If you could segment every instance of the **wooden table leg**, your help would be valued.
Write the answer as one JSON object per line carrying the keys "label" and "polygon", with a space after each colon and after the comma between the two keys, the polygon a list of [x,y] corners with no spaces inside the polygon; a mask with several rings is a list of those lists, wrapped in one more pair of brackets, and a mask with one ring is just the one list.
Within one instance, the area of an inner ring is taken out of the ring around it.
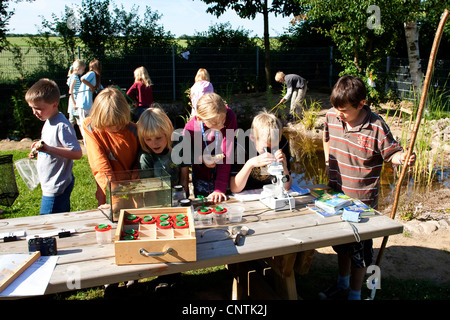
{"label": "wooden table leg", "polygon": [[296,260],[294,265],[294,269],[296,273],[300,275],[304,275],[308,273],[312,263],[315,251],[314,249],[310,250],[304,251],[297,253],[297,255]]}
{"label": "wooden table leg", "polygon": [[296,262],[297,253],[293,253],[285,255],[273,257],[266,260],[273,269],[276,275],[275,280],[276,291],[283,299],[294,300],[298,300],[296,285],[294,268],[295,260]]}
{"label": "wooden table leg", "polygon": [[248,269],[241,263],[237,263],[235,264],[231,264],[227,265],[227,268],[233,275],[232,293],[231,300],[239,300],[248,299]]}

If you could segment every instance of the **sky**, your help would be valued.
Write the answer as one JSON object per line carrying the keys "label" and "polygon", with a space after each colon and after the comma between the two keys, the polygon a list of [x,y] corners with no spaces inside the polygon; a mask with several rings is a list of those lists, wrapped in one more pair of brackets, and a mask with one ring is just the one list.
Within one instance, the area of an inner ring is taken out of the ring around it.
{"label": "sky", "polygon": [[[197,32],[203,32],[208,30],[210,26],[220,23],[230,22],[233,29],[242,28],[246,30],[250,30],[250,36],[263,37],[263,21],[261,13],[254,20],[248,19],[241,19],[234,11],[230,9],[219,18],[205,12],[208,6],[200,0],[133,0],[129,1],[117,0],[112,0],[119,8],[122,4],[128,13],[133,5],[139,6],[139,12],[143,14],[146,6],[150,6],[153,13],[156,11],[163,16],[156,24],[163,26],[165,31],[169,31],[177,37],[184,34],[189,35],[193,35]],[[10,2],[9,11],[14,8],[15,12],[9,23],[9,33],[23,34],[24,33],[37,34],[43,17],[50,22],[52,13],[59,17],[63,16],[65,6],[74,7],[74,5],[81,5],[82,0],[36,0],[31,3],[23,2],[17,4]],[[269,18],[269,32],[270,36],[275,36],[283,34],[288,27],[292,17],[284,17],[271,15]]]}

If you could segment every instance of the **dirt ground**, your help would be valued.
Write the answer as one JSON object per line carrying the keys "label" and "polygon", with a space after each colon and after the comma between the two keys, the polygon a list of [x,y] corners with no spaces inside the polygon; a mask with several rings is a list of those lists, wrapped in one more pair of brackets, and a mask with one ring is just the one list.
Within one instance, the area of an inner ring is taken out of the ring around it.
{"label": "dirt ground", "polygon": [[[428,279],[441,283],[450,281],[450,226],[450,189],[447,188],[415,196],[410,201],[414,207],[419,208],[422,213],[415,221],[409,223],[424,224],[431,221],[437,225],[432,231],[422,228],[407,229],[408,223],[399,221],[405,225],[405,233],[389,237],[381,263],[381,270],[382,274],[401,279]],[[330,255],[335,254],[331,247],[317,250],[313,264],[329,264],[336,265],[336,259],[330,259]],[[0,150],[29,150],[31,140],[21,141],[10,141],[2,140],[0,144]],[[265,96],[256,94],[250,97],[246,96],[247,103],[253,106],[266,105]],[[328,106],[328,94],[322,93],[309,94],[309,96],[322,101],[324,107],[322,117]],[[375,259],[378,254],[382,239],[374,239]],[[391,127],[395,135],[401,130],[400,126],[393,121]],[[243,97],[238,95],[233,97],[233,101],[243,101]],[[450,153],[448,148],[443,151],[446,152],[445,159],[450,160]],[[391,208],[386,208],[383,213],[389,216]]]}

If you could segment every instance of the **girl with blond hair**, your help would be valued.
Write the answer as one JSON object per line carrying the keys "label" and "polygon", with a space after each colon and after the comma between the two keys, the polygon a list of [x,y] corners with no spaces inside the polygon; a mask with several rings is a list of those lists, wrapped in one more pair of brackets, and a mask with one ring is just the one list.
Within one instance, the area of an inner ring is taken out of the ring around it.
{"label": "girl with blond hair", "polygon": [[210,76],[207,70],[203,68],[199,68],[197,72],[194,85],[190,89],[190,96],[192,109],[191,112],[191,117],[195,116],[197,111],[197,104],[199,100],[205,93],[209,93],[214,92],[214,88],[210,81]]}
{"label": "girl with blond hair", "polygon": [[172,160],[171,153],[173,147],[172,140],[172,136],[174,129],[171,121],[164,111],[158,107],[152,107],[145,110],[137,123],[138,134],[141,150],[138,157],[140,169],[144,170],[153,169],[154,175],[159,176],[165,171],[170,174],[172,188],[176,185],[182,185],[187,195],[189,194],[188,181],[189,169],[188,164],[175,165]]}
{"label": "girl with blond hair", "polygon": [[132,123],[130,117],[130,108],[122,92],[113,87],[108,87],[100,92],[93,103],[91,115],[83,123],[83,127],[85,134],[86,149],[90,166],[98,186],[96,196],[99,205],[106,204],[106,196],[105,191],[109,181],[116,181],[115,173],[136,169],[136,162],[139,146],[136,124]]}
{"label": "girl with blond hair", "polygon": [[127,94],[134,102],[135,108],[133,111],[134,119],[135,121],[139,120],[140,115],[149,107],[153,104],[153,90],[152,86],[153,84],[145,67],[142,66],[134,70],[134,82],[132,86],[128,89]]}
{"label": "girl with blond hair", "polygon": [[81,128],[82,123],[79,118],[78,108],[76,105],[76,99],[81,85],[81,81],[80,76],[84,73],[86,65],[83,61],[78,59],[73,62],[70,68],[68,74],[67,84],[69,88],[69,98],[68,109],[69,121],[73,126],[76,124]]}
{"label": "girl with blond hair", "polygon": [[[192,168],[192,178],[195,196],[200,195],[207,196],[212,202],[220,202],[227,199],[226,194],[229,182],[231,168],[234,139],[228,140],[226,130],[233,130],[232,135],[234,138],[234,133],[237,128],[237,119],[235,113],[227,106],[219,95],[215,93],[207,93],[199,99],[197,106],[197,114],[188,121],[184,129],[184,139],[190,139],[191,145],[191,150],[194,150],[194,154]],[[201,155],[196,154],[195,150],[199,149],[199,143],[201,146]],[[196,138],[201,136],[201,140]]]}

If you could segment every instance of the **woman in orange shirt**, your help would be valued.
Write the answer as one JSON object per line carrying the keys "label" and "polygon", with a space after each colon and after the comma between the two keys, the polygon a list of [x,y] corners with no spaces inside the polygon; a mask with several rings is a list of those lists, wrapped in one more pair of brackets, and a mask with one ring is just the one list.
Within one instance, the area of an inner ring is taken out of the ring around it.
{"label": "woman in orange shirt", "polygon": [[96,98],[93,104],[90,117],[86,118],[83,124],[87,154],[90,166],[97,184],[97,189],[96,196],[99,206],[106,203],[106,196],[105,191],[108,184],[108,179],[111,181],[122,180],[114,175],[116,173],[136,169],[139,142],[137,136],[137,127],[130,119],[130,108],[123,94],[116,88],[110,87],[101,91]]}

